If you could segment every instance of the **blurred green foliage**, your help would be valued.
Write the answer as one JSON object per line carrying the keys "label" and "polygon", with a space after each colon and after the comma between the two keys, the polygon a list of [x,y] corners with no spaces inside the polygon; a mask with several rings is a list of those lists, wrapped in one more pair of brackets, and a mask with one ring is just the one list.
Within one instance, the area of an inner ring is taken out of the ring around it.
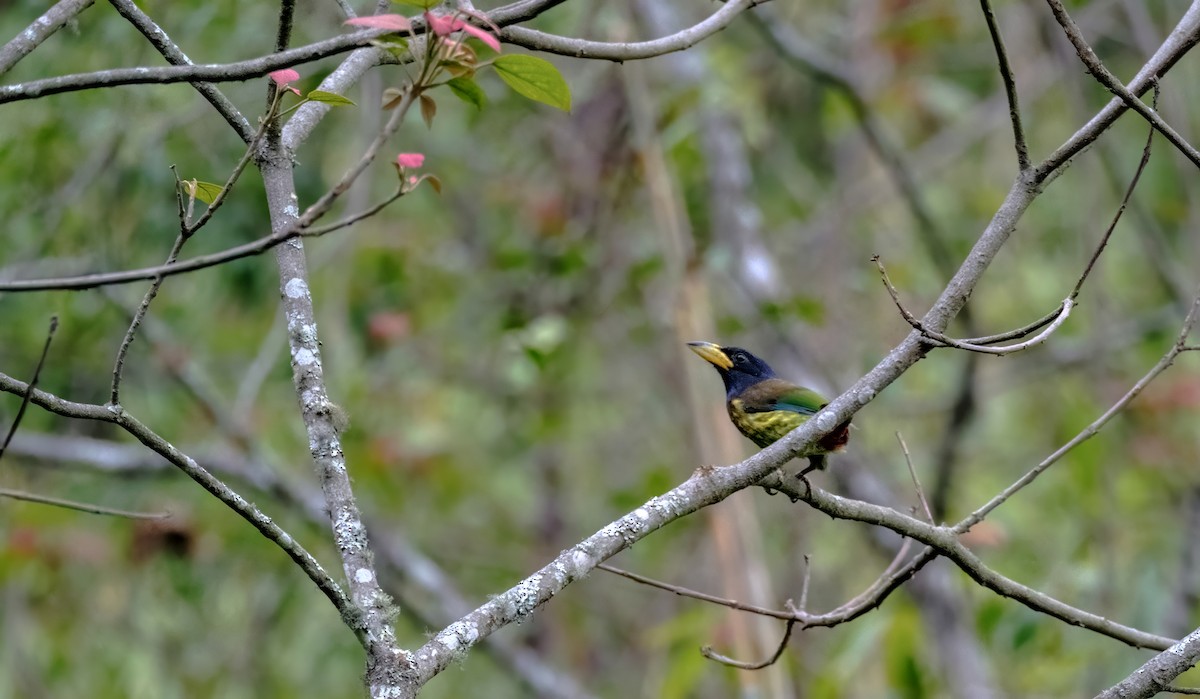
{"label": "blurred green foliage", "polygon": [[[831,390],[849,384],[907,333],[868,259],[880,253],[909,307],[922,312],[947,280],[837,90],[785,62],[742,21],[694,49],[705,71],[702,85],[685,84],[663,59],[617,66],[554,58],[576,98],[571,115],[534,105],[485,75],[488,106],[482,113],[442,92],[432,130],[412,114],[393,150],[425,153],[446,194],[423,188],[351,230],[307,242],[330,393],[351,417],[344,447],[362,508],[381,527],[407,537],[478,604],[622,513],[687,477],[699,463],[686,413],[684,359],[672,329],[678,282],[649,183],[651,163],[661,149],[713,297],[718,340],[752,347],[795,377]],[[358,697],[363,654],[322,596],[277,549],[176,471],[114,476],[80,464],[13,456],[0,463],[0,485],[123,508],[175,513],[169,524],[138,524],[3,500],[0,524],[0,697]],[[241,144],[186,84],[78,92],[4,105],[0,125],[0,211],[6,224],[0,278],[31,278],[160,264],[177,232],[172,174],[222,183]],[[1200,624],[1195,608],[1179,619],[1170,600],[1197,594],[1197,581],[1183,578],[1187,506],[1196,507],[1200,384],[1195,357],[1185,356],[1123,416],[995,513],[973,545],[996,570],[1074,605],[1146,630],[1176,634]],[[1194,173],[1161,143],[1130,208],[1069,322],[1050,343],[1013,357],[979,361],[976,415],[967,426],[948,515],[962,516],[1007,485],[1110,406],[1172,342],[1198,268]],[[905,153],[946,247],[961,260],[1000,202],[1015,171],[1006,107],[979,8],[947,0],[864,4],[819,1],[770,8],[857,78],[874,115]],[[189,454],[238,448],[213,419],[214,407],[253,433],[256,447],[290,477],[315,482],[291,386],[273,260],[268,254],[168,280],[150,312],[160,338],[138,337],[124,381],[123,405]],[[577,678],[598,696],[728,697],[738,690],[738,673],[701,658],[698,645],[732,645],[725,612],[596,572],[522,624],[499,632]],[[1025,324],[1065,297],[1112,214],[1141,151],[1145,125],[1127,116],[1037,201],[970,301],[974,324],[987,333]],[[919,610],[902,590],[877,611],[847,626],[798,634],[783,661],[801,697],[951,697]],[[62,319],[40,386],[74,401],[105,402],[114,353],[144,284],[103,291],[0,294],[0,371],[22,378],[32,371],[51,312]],[[1084,698],[1122,678],[1148,656],[997,598],[956,575],[1003,694]],[[813,555],[810,609],[831,609],[865,588],[887,564],[866,542],[866,531],[749,490],[764,526],[763,559],[781,603],[800,589],[803,554]],[[1084,74],[1042,6],[999,2],[1035,159],[1049,153],[1109,97]],[[907,498],[893,506],[915,505],[893,432],[903,432],[927,487],[957,387],[961,357],[937,350],[861,413],[852,452]],[[762,213],[763,240],[781,274],[773,300],[754,299],[736,279],[739,250],[711,221],[710,156],[699,131],[707,110],[727,113],[750,155],[752,204]],[[234,61],[271,51],[275,4],[184,0],[143,5],[195,62]],[[161,60],[107,4],[97,3],[4,76],[7,83],[116,66],[161,65]],[[400,66],[378,68],[350,96],[360,107],[333,110],[299,154],[296,173],[302,207],[342,175],[380,125],[379,92],[403,80]],[[1174,23],[1180,3],[1073,3],[1084,30],[1117,75],[1131,75]],[[620,557],[619,566],[716,593],[722,576],[703,515],[674,524]],[[261,179],[248,171],[215,221],[185,248],[185,257],[223,249],[268,233]],[[480,651],[429,684],[423,696],[530,696],[511,669]],[[643,35],[624,3],[568,3],[535,22],[546,31],[614,40]],[[1200,129],[1196,60],[1189,56],[1163,82],[1162,110],[1184,134]],[[418,646],[441,619],[434,600],[394,571],[400,641]],[[235,483],[336,572],[327,528],[235,478]],[[130,441],[113,429],[29,411],[21,432]],[[335,3],[302,2],[294,44],[341,32]],[[394,187],[392,168],[380,161],[331,216],[362,210]],[[265,101],[264,80],[220,86],[252,120]],[[13,37],[45,4],[20,0],[0,12],[0,36]],[[218,405],[204,406],[174,375],[184,366],[200,370]],[[338,63],[330,59],[300,67],[307,91]],[[0,425],[9,425],[20,401],[0,398]],[[679,26],[696,16],[680,2]]]}

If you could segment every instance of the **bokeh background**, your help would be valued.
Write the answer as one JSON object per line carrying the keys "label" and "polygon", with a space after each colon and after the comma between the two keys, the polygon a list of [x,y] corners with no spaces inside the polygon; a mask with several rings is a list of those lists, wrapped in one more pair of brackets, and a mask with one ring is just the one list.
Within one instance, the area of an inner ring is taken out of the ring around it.
{"label": "bokeh background", "polygon": [[[913,311],[926,309],[997,208],[1016,172],[1006,105],[980,7],[950,0],[776,1],[687,52],[626,65],[555,58],[575,94],[570,115],[530,103],[484,74],[489,103],[481,113],[443,91],[432,130],[411,114],[392,150],[424,152],[445,193],[424,188],[350,230],[307,242],[330,395],[349,415],[345,454],[398,605],[398,635],[409,647],[569,546],[707,463],[731,463],[754,451],[725,421],[719,378],[682,344],[700,338],[752,348],[788,377],[833,395],[875,364],[907,331],[869,259],[878,253]],[[0,505],[0,697],[348,697],[361,695],[362,652],[333,609],[284,555],[202,490],[109,426],[66,420],[32,409],[0,467],[0,486],[174,517],[148,524],[7,501]],[[1150,655],[1051,619],[981,589],[940,561],[870,614],[847,626],[800,632],[774,668],[747,674],[703,659],[701,644],[753,661],[769,654],[783,627],[597,572],[566,590],[527,622],[498,632],[505,651],[478,649],[426,687],[424,697],[534,697],[510,654],[539,658],[596,697],[1089,697],[1128,674]],[[816,484],[909,511],[918,502],[895,433],[900,432],[940,517],[959,519],[1011,482],[1111,406],[1170,346],[1197,282],[1197,178],[1191,166],[1162,142],[1071,319],[1048,344],[1002,360],[936,350],[858,415],[851,447]],[[1186,354],[1118,419],[990,517],[968,541],[991,567],[1064,601],[1147,631],[1180,636],[1200,623],[1199,373]],[[0,120],[0,279],[118,270],[161,263],[177,231],[172,176],[223,182],[242,145],[188,85],[93,90],[4,105]],[[274,263],[268,254],[167,280],[132,351],[121,402],[159,433],[215,469],[337,571],[291,383]],[[799,596],[810,556],[809,609],[827,611],[859,593],[889,564],[895,540],[752,489],[655,534],[612,562],[650,577],[774,607]],[[1115,210],[1145,142],[1145,124],[1128,114],[1038,199],[952,329],[959,336],[996,333],[1048,313],[1067,295]],[[33,370],[52,312],[62,320],[40,386],[74,401],[105,402],[115,352],[144,283],[82,292],[0,293],[0,371],[25,379]],[[995,8],[1009,46],[1034,161],[1064,141],[1106,101],[1040,2],[1001,0]],[[276,4],[150,0],[142,5],[197,62],[231,62],[271,51]],[[163,61],[108,4],[98,3],[5,75],[5,82]],[[300,150],[296,169],[303,206],[339,178],[380,126],[379,93],[404,78],[396,65],[373,70]],[[1118,77],[1131,77],[1187,8],[1181,1],[1101,0],[1068,4],[1089,40]],[[714,10],[710,2],[567,2],[532,25],[566,35],[621,41],[666,34]],[[215,221],[185,248],[185,256],[224,249],[268,233],[261,180],[249,171]],[[1185,136],[1200,129],[1200,58],[1188,55],[1163,82],[1160,111]],[[300,0],[296,45],[342,32],[336,3]],[[394,187],[394,171],[378,162],[333,215],[361,210]],[[12,37],[43,11],[43,2],[0,2],[0,37]],[[264,80],[221,86],[248,116],[262,110]],[[313,89],[337,59],[301,66],[302,89]],[[10,425],[20,400],[2,397],[0,426]]]}

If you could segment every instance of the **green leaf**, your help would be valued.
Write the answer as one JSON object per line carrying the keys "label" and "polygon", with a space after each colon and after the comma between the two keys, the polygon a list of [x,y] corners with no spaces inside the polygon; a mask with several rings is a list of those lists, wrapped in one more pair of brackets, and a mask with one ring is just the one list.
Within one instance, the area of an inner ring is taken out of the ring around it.
{"label": "green leaf", "polygon": [[371,41],[370,45],[386,50],[398,59],[404,58],[408,53],[408,40],[393,36],[387,40],[379,39]]}
{"label": "green leaf", "polygon": [[183,183],[185,191],[188,195],[206,204],[211,205],[216,198],[223,191],[223,186],[218,184],[200,181],[193,179]]}
{"label": "green leaf", "polygon": [[310,100],[318,102],[327,103],[333,106],[357,106],[353,101],[341,95],[335,93],[319,90],[312,90],[305,96]]}
{"label": "green leaf", "polygon": [[459,98],[463,101],[474,106],[481,111],[486,103],[486,96],[482,89],[472,79],[464,77],[450,79],[447,84],[451,91]]}
{"label": "green leaf", "polygon": [[557,68],[550,62],[535,56],[514,54],[497,57],[492,64],[502,80],[518,93],[528,98],[566,111],[570,111],[571,99],[569,87]]}
{"label": "green leaf", "polygon": [[408,6],[418,8],[424,10],[428,10],[437,5],[442,1],[440,0],[391,0],[394,4]]}

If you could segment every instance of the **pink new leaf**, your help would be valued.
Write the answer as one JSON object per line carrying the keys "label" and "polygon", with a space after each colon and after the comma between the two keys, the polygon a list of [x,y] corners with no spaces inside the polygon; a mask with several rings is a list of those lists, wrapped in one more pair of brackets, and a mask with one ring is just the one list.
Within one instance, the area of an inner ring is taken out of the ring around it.
{"label": "pink new leaf", "polygon": [[346,21],[345,24],[379,29],[384,29],[398,32],[411,30],[411,22],[407,17],[396,14],[384,14],[374,16],[354,18]]}
{"label": "pink new leaf", "polygon": [[400,168],[421,168],[426,157],[420,153],[400,153],[396,159],[396,165]]}
{"label": "pink new leaf", "polygon": [[460,28],[462,21],[451,15],[446,15],[434,14],[428,11],[424,13],[424,17],[431,31],[438,36],[445,36]]}
{"label": "pink new leaf", "polygon": [[271,72],[268,76],[279,88],[288,90],[299,96],[301,95],[300,91],[288,84],[300,80],[300,75],[295,69],[283,69]]}
{"label": "pink new leaf", "polygon": [[497,37],[485,30],[463,22],[459,22],[461,30],[477,38],[493,50],[497,52],[501,51],[500,43]]}
{"label": "pink new leaf", "polygon": [[467,23],[455,15],[434,14],[430,12],[425,12],[424,17],[431,31],[438,36],[446,36],[456,31],[463,31],[479,39],[495,51],[500,52],[500,43],[496,36],[480,28]]}
{"label": "pink new leaf", "polygon": [[300,75],[296,70],[288,68],[275,71],[268,74],[268,77],[278,85],[283,86],[296,81],[300,80]]}

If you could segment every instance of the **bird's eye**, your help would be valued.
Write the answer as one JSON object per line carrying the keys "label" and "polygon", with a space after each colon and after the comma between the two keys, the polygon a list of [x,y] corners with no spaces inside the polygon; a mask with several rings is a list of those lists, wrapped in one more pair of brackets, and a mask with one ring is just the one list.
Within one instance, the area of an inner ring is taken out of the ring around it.
{"label": "bird's eye", "polygon": [[745,354],[739,352],[734,355],[733,360],[735,364],[741,364],[747,362],[747,358]]}

